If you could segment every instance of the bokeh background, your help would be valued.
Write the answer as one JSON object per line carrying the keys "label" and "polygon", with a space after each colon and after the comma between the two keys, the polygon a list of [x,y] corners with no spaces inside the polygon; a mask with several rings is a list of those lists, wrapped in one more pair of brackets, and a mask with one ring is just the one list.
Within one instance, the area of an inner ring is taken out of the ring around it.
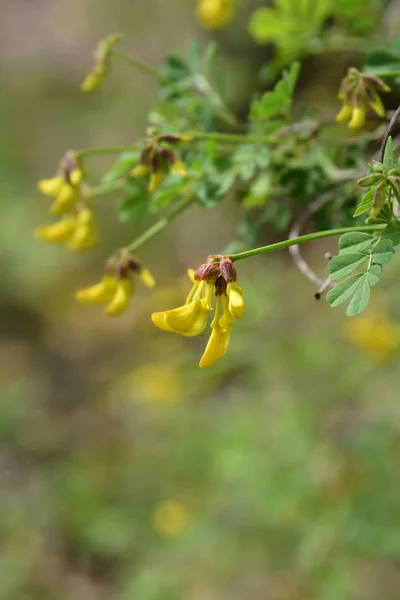
{"label": "bokeh background", "polygon": [[[115,216],[115,199],[106,196],[101,204],[102,244],[88,255],[73,255],[35,240],[32,231],[38,223],[47,222],[47,201],[36,191],[36,180],[53,174],[65,149],[129,142],[142,135],[156,90],[153,81],[121,65],[98,94],[84,95],[78,90],[97,40],[114,31],[127,34],[126,48],[159,68],[167,52],[184,53],[190,38],[215,38],[220,43],[228,71],[230,103],[239,112],[251,95],[258,67],[268,56],[268,49],[254,46],[243,21],[215,34],[202,31],[194,19],[194,2],[187,0],[68,0],[2,0],[0,7],[0,153],[0,383],[0,599],[5,600],[396,600],[400,599],[400,407],[398,353],[400,323],[398,261],[393,261],[367,314],[349,323],[341,310],[313,300],[314,289],[295,268],[286,253],[240,262],[239,275],[246,299],[246,317],[236,326],[228,355],[214,369],[202,371],[196,365],[208,338],[182,339],[164,334],[151,325],[149,313],[178,305],[188,289],[184,271],[227,244],[236,227],[236,217],[225,203],[216,213],[195,207],[140,253],[159,281],[155,293],[140,292],[129,312],[118,320],[106,320],[101,311],[76,304],[73,290],[98,280],[105,257],[116,247],[133,239],[145,225],[119,224]],[[343,73],[341,64],[326,75],[326,58],[323,64],[325,102],[336,108],[335,93]],[[323,273],[325,252],[335,250],[335,240],[308,247],[306,253]],[[93,179],[108,162],[91,159]]]}

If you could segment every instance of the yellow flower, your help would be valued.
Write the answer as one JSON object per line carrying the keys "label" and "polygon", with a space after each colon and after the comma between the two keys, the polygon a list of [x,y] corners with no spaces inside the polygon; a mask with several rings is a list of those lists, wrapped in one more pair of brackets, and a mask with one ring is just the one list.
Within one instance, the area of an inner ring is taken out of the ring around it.
{"label": "yellow flower", "polygon": [[117,34],[115,35],[111,35],[99,42],[95,56],[95,63],[93,68],[87,75],[81,85],[81,90],[85,92],[92,92],[98,89],[109,72],[111,67],[111,60],[112,52],[117,43],[121,40],[121,35]]}
{"label": "yellow flower", "polygon": [[160,504],[153,513],[152,518],[152,524],[155,531],[160,534],[169,537],[175,537],[181,534],[188,524],[190,515],[187,506],[182,502],[177,500],[171,499]]}
{"label": "yellow flower", "polygon": [[352,116],[353,112],[353,106],[350,104],[343,104],[342,108],[338,114],[337,113],[336,120],[338,122],[346,122],[350,120]]}
{"label": "yellow flower", "polygon": [[36,228],[35,233],[36,237],[46,242],[58,244],[65,244],[71,237],[75,231],[77,219],[71,216],[66,216],[59,222],[46,226]]}
{"label": "yellow flower", "polygon": [[160,169],[151,173],[148,189],[149,193],[153,193],[161,184],[164,178],[164,172]]}
{"label": "yellow flower", "polygon": [[187,171],[185,163],[181,160],[177,159],[172,163],[170,171],[172,175],[179,175],[182,177],[187,177]]}
{"label": "yellow flower", "polygon": [[79,212],[76,221],[76,226],[72,236],[68,242],[68,249],[75,251],[83,251],[92,248],[98,241],[98,230],[96,221],[92,209],[86,208]]}
{"label": "yellow flower", "polygon": [[130,300],[134,293],[134,288],[132,280],[128,278],[124,278],[118,281],[115,293],[110,303],[106,308],[105,313],[108,316],[118,316],[122,314],[126,311],[129,306]]}
{"label": "yellow flower", "polygon": [[75,207],[81,196],[80,189],[80,185],[83,179],[83,173],[75,164],[73,157],[67,156],[64,160],[59,175],[49,179],[43,179],[38,182],[38,187],[41,192],[48,197],[56,198],[50,209],[54,214],[61,215],[69,212]]}
{"label": "yellow flower", "polygon": [[243,316],[244,312],[244,303],[242,295],[242,288],[235,281],[227,283],[227,294],[229,301],[229,310],[232,315],[235,319],[239,319]]}
{"label": "yellow flower", "polygon": [[117,284],[115,277],[105,275],[101,281],[96,284],[77,291],[75,296],[78,301],[83,304],[102,304],[111,302],[116,292]]}
{"label": "yellow flower", "polygon": [[189,277],[195,281],[184,305],[175,309],[152,314],[152,321],[156,326],[165,331],[190,337],[202,334],[207,324],[209,314],[212,309],[212,296],[216,296],[216,304],[215,315],[211,325],[212,332],[199,366],[205,368],[212,366],[224,355],[229,345],[232,325],[235,320],[241,318],[244,312],[244,304],[242,294],[242,289],[236,282],[236,271],[231,260],[227,257],[220,257],[220,262],[211,257],[208,263],[203,264],[195,273],[189,269]]}
{"label": "yellow flower", "polygon": [[232,20],[234,12],[233,9],[233,0],[199,0],[196,10],[196,14],[197,18],[203,27],[210,30],[215,30],[224,27],[228,22]]}
{"label": "yellow flower", "polygon": [[366,111],[365,107],[361,106],[357,107],[354,107],[351,119],[348,125],[349,129],[360,129],[364,126],[366,119]]}
{"label": "yellow flower", "polygon": [[138,276],[147,287],[153,287],[155,283],[154,279],[149,271],[141,266],[140,262],[128,256],[119,263],[119,275],[107,273],[104,275],[100,282],[86,288],[77,291],[75,295],[77,301],[83,304],[107,304],[105,311],[106,316],[117,316],[123,314],[129,306],[132,297],[135,291],[134,283],[129,270]]}
{"label": "yellow flower", "polygon": [[199,364],[200,368],[208,368],[214,365],[218,360],[224,356],[228,348],[230,341],[233,319],[226,316],[230,313],[225,310],[223,318],[220,318],[220,309],[222,301],[222,297],[220,295],[217,300],[214,318],[210,325],[212,332],[205,350]]}
{"label": "yellow flower", "polygon": [[382,363],[388,360],[391,355],[400,347],[400,326],[383,315],[366,313],[350,321],[347,325],[345,330],[345,334],[348,341],[368,354],[374,363]]}
{"label": "yellow flower", "polygon": [[135,166],[131,172],[132,177],[144,177],[149,174],[150,170],[150,168],[148,165],[139,163],[139,164]]}
{"label": "yellow flower", "polygon": [[165,331],[171,332],[190,337],[197,336],[203,332],[207,324],[209,313],[212,309],[212,297],[214,285],[214,281],[208,282],[204,280],[202,281],[195,281],[184,305],[180,307],[166,311],[153,313],[152,318],[154,324]]}

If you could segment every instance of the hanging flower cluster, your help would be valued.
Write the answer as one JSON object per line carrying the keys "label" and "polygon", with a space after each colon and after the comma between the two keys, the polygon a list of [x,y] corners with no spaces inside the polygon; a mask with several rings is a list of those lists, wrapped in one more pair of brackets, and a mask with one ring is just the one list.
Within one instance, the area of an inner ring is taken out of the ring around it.
{"label": "hanging flower cluster", "polygon": [[79,290],[76,294],[76,299],[83,304],[106,304],[105,314],[108,316],[118,316],[124,313],[129,306],[131,299],[135,292],[134,277],[137,276],[146,287],[152,288],[155,284],[154,278],[138,259],[130,255],[128,251],[122,250],[119,255],[106,262],[105,273],[101,281],[89,287]]}
{"label": "hanging flower cluster", "polygon": [[83,171],[79,167],[73,154],[68,152],[61,162],[58,174],[54,178],[39,180],[38,189],[45,195],[54,199],[49,211],[61,218],[57,222],[36,228],[35,233],[38,238],[49,243],[62,244],[74,251],[83,251],[91,248],[98,242],[98,227],[93,212],[89,206],[90,194],[88,187],[85,188]]}
{"label": "hanging flower cluster", "polygon": [[150,137],[142,150],[138,164],[134,168],[130,174],[134,177],[149,177],[148,191],[151,193],[155,191],[163,181],[165,174],[169,173],[183,177],[187,176],[186,164],[177,156],[170,146],[176,146],[191,141],[191,136],[180,136],[172,134],[164,134]]}
{"label": "hanging flower cluster", "polygon": [[362,73],[355,68],[351,67],[348,72],[347,76],[343,79],[339,92],[338,98],[344,103],[336,118],[338,122],[349,122],[348,126],[352,129],[359,129],[363,127],[366,121],[367,107],[369,106],[378,116],[383,117],[385,114],[385,109],[378,92],[389,92],[390,88],[377,76],[366,73]]}
{"label": "hanging flower cluster", "polygon": [[95,91],[99,88],[103,81],[109,73],[111,68],[111,61],[112,53],[116,45],[118,44],[122,37],[121,35],[117,34],[115,35],[111,35],[98,43],[94,58],[94,64],[92,70],[87,75],[81,85],[81,90],[85,92],[91,92]]}
{"label": "hanging flower cluster", "polygon": [[162,312],[157,312],[152,314],[153,323],[162,330],[189,337],[200,335],[205,330],[209,315],[213,307],[213,296],[217,296],[214,317],[210,325],[212,332],[205,350],[199,364],[203,368],[210,367],[223,357],[229,347],[232,324],[244,314],[244,303],[242,295],[242,289],[236,282],[236,270],[231,259],[225,256],[219,257],[212,256],[195,271],[189,271],[189,275],[193,281],[193,285],[183,306]]}

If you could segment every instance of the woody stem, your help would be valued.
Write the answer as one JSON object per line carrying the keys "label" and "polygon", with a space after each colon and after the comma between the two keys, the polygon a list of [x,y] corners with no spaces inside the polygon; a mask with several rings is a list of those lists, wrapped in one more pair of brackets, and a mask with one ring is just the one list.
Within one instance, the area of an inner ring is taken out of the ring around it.
{"label": "woody stem", "polygon": [[129,251],[134,252],[145,243],[150,240],[169,225],[169,223],[175,219],[179,215],[193,202],[193,196],[190,196],[177,205],[170,213],[158,221],[148,229],[141,235],[129,245],[125,248]]}
{"label": "woody stem", "polygon": [[280,242],[257,248],[240,253],[234,254],[229,257],[234,261],[237,261],[246,258],[259,255],[259,254],[270,253],[295,245],[323,238],[340,235],[351,232],[370,232],[382,230],[385,226],[380,224],[378,225],[368,225],[356,227],[347,227],[315,232]]}

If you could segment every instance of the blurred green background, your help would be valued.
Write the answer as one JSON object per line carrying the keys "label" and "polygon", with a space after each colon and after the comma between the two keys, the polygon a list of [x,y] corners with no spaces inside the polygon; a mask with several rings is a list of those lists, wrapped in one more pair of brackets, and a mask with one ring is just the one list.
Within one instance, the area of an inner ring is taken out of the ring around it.
{"label": "blurred green background", "polygon": [[[343,313],[313,299],[314,289],[294,267],[286,253],[240,262],[239,279],[245,292],[246,316],[235,328],[228,355],[210,371],[196,367],[208,337],[185,339],[163,334],[150,323],[149,312],[179,305],[188,289],[185,271],[225,245],[235,229],[235,215],[227,216],[227,202],[216,213],[194,207],[140,254],[159,281],[155,293],[140,292],[126,316],[106,321],[101,310],[77,305],[73,291],[98,279],[105,257],[117,246],[134,238],[140,230],[131,223],[117,224],[114,199],[101,201],[102,244],[88,255],[74,255],[34,240],[32,229],[46,220],[48,202],[35,190],[38,178],[52,176],[65,149],[130,142],[143,134],[146,116],[157,89],[150,79],[121,65],[98,94],[84,95],[78,90],[97,40],[117,30],[127,34],[126,48],[158,68],[168,52],[183,53],[192,36],[208,39],[195,23],[192,0],[69,0],[2,0],[0,8],[1,91],[0,230],[1,261],[0,314],[0,600],[398,600],[400,596],[400,429],[398,329],[400,284],[395,260],[366,315],[349,324]],[[242,22],[214,35],[225,52],[234,110],[251,94],[251,81],[265,49],[255,49]],[[335,251],[335,240],[316,244],[304,252],[324,273],[324,252]],[[93,181],[107,162],[91,159]],[[343,73],[331,73],[332,95]]]}

